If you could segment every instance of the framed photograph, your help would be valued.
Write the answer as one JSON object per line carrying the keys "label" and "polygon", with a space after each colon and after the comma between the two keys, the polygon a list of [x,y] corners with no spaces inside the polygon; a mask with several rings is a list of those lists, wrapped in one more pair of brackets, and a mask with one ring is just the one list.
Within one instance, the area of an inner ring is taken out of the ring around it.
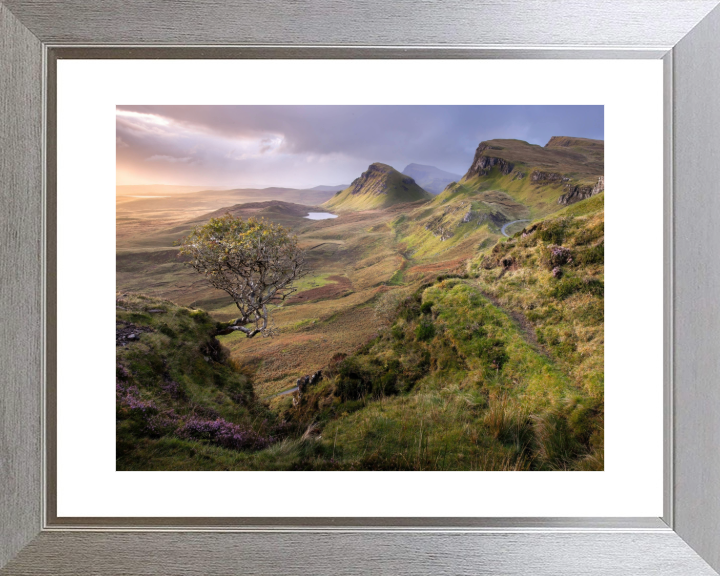
{"label": "framed photograph", "polygon": [[4,0],[0,5],[0,59],[3,303],[0,567],[3,574],[189,573],[448,573],[537,574],[717,574],[720,520],[715,324],[717,287],[714,162],[717,152],[720,14],[716,0],[592,6],[583,2],[422,5],[310,7],[232,2],[177,11],[164,3],[42,4]]}

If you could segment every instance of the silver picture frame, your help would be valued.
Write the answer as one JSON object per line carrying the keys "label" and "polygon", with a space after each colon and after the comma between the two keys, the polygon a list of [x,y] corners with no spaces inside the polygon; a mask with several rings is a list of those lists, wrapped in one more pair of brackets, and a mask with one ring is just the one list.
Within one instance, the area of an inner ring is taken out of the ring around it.
{"label": "silver picture frame", "polygon": [[[447,2],[316,0],[308,2],[273,0],[210,0],[195,3],[155,0],[0,0],[0,403],[0,575],[73,574],[492,574],[713,575],[720,569],[720,341],[720,266],[715,255],[720,241],[720,187],[716,176],[720,143],[720,0],[571,0],[451,0]],[[659,518],[65,518],[56,516],[54,356],[55,346],[55,65],[62,58],[641,58],[663,59],[665,111],[664,235],[665,417],[664,514]]]}

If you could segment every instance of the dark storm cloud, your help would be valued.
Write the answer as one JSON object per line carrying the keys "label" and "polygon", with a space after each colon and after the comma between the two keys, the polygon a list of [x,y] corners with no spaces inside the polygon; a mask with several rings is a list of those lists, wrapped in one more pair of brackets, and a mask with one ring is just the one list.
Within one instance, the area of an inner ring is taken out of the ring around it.
{"label": "dark storm cloud", "polygon": [[411,162],[434,165],[442,169],[462,174],[466,171],[479,141],[495,138],[516,138],[543,145],[553,136],[562,135],[604,139],[604,115],[602,106],[118,106],[117,140],[118,176],[151,178],[178,183],[239,186],[264,185],[309,186],[320,184],[348,183],[372,162],[384,162],[400,170]]}

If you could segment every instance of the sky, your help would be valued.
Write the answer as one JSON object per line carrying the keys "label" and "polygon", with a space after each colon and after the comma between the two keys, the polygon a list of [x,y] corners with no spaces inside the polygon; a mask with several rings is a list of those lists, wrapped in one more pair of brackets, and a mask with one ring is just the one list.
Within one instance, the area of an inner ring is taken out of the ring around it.
{"label": "sky", "polygon": [[349,184],[374,162],[383,162],[401,171],[410,163],[426,164],[461,175],[467,172],[480,141],[498,138],[513,138],[544,146],[553,135],[604,139],[604,106],[437,106],[116,106],[117,185],[157,184],[238,188],[288,187],[309,188],[319,185]]}

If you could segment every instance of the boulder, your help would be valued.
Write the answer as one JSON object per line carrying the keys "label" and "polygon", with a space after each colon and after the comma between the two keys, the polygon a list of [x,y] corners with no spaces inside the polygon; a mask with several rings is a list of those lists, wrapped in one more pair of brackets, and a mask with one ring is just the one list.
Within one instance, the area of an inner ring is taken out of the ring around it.
{"label": "boulder", "polygon": [[315,372],[297,379],[296,384],[298,388],[299,393],[302,394],[308,387],[313,386],[320,382],[323,378],[322,369]]}

